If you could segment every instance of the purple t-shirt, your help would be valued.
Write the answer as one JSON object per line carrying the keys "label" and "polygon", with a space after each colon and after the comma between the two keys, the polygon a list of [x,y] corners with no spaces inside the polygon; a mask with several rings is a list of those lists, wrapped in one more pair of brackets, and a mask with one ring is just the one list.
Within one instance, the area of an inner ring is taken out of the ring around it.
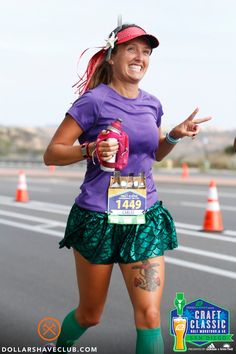
{"label": "purple t-shirt", "polygon": [[[151,207],[158,199],[156,190],[152,175],[152,166],[155,159],[155,153],[157,149],[159,140],[158,129],[161,123],[161,117],[163,113],[161,104],[157,98],[142,90],[139,90],[139,94],[137,98],[133,99],[127,98],[122,96],[105,84],[101,84],[93,89],[85,92],[80,98],[75,101],[67,113],[74,118],[84,132],[79,139],[80,144],[86,141],[95,141],[98,134],[117,118],[121,118],[123,130],[129,135],[129,156],[128,165],[121,171],[121,175],[127,175],[132,172],[136,175],[143,171],[145,172],[147,188],[147,208]],[[81,186],[81,192],[74,201],[82,208],[94,211],[103,212],[107,212],[107,194],[110,178],[113,173],[102,171],[97,160],[95,166],[91,160],[87,160],[87,169],[84,181]]]}

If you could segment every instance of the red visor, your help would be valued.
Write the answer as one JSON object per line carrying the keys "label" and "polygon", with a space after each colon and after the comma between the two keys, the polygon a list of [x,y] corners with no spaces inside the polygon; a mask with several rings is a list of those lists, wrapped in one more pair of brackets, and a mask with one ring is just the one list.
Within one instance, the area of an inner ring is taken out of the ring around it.
{"label": "red visor", "polygon": [[131,40],[138,37],[144,36],[148,39],[150,43],[152,48],[154,48],[158,47],[159,43],[158,39],[152,35],[148,34],[142,29],[138,27],[130,27],[126,28],[117,33],[117,35],[116,35],[118,39],[116,44],[120,44]]}

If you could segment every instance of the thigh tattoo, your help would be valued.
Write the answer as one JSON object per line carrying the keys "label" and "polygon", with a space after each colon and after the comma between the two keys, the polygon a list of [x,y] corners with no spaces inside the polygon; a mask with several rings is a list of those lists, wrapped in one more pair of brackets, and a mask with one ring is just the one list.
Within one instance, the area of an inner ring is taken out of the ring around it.
{"label": "thigh tattoo", "polygon": [[132,267],[132,269],[139,269],[139,276],[134,278],[134,286],[149,291],[155,291],[158,286],[160,286],[160,278],[158,275],[158,271],[155,267],[159,266],[161,264],[157,263],[152,263],[148,260],[144,260],[141,265],[137,265]]}

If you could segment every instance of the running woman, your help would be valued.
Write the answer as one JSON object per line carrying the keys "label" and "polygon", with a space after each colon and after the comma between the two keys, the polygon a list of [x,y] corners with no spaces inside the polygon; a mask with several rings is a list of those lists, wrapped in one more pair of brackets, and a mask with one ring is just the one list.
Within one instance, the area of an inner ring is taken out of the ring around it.
{"label": "running woman", "polygon": [[[87,160],[87,169],[80,193],[76,198],[69,215],[64,238],[60,242],[60,247],[72,248],[75,260],[79,293],[78,306],[70,311],[63,320],[61,333],[57,341],[56,347],[68,348],[73,345],[87,329],[98,324],[103,311],[108,291],[113,265],[118,262],[132,303],[137,336],[136,347],[136,354],[163,354],[164,348],[161,327],[160,309],[164,283],[164,251],[174,249],[178,246],[173,219],[158,197],[152,173],[152,166],[155,161],[161,161],[183,137],[195,138],[199,132],[199,124],[208,121],[210,117],[195,119],[198,108],[186,119],[164,136],[161,127],[163,111],[159,99],[138,87],[148,69],[150,57],[154,48],[158,48],[159,40],[135,24],[130,25],[120,25],[110,34],[105,47],[98,51],[89,61],[86,72],[77,85],[79,97],[68,110],[65,117],[52,139],[44,155],[45,165],[68,165]],[[122,118],[122,127],[129,137],[129,157],[127,166],[121,172],[121,177],[145,175],[146,187],[146,198],[145,223],[135,224],[122,224],[109,222],[108,203],[108,191],[112,174],[102,170],[96,157],[98,154],[103,161],[108,161],[117,153],[119,146],[117,140],[96,142],[97,136],[118,118]],[[73,145],[78,139],[79,145]]]}

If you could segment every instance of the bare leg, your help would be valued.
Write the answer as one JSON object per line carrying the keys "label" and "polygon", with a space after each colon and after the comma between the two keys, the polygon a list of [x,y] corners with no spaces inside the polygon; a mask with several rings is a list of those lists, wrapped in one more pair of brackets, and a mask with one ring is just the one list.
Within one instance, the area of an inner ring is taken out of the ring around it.
{"label": "bare leg", "polygon": [[164,285],[164,256],[151,258],[151,259],[130,264],[120,264],[120,268],[122,272],[131,301],[134,309],[135,323],[137,328],[154,328],[160,326],[160,309],[161,301]]}
{"label": "bare leg", "polygon": [[89,327],[98,324],[103,310],[106,299],[110,281],[113,264],[92,264],[89,262],[76,251],[74,250],[75,261],[77,278],[79,293],[79,305],[76,311],[75,315],[77,320],[81,326]]}
{"label": "bare leg", "polygon": [[120,264],[120,268],[122,272],[130,297],[134,310],[135,323],[137,330],[136,354],[164,354],[164,345],[161,332],[160,323],[160,307],[164,284],[164,258],[162,255],[161,257],[157,257],[131,264]]}
{"label": "bare leg", "polygon": [[68,348],[72,346],[83,334],[87,328],[98,324],[103,310],[107,294],[113,265],[102,265],[92,264],[89,262],[76,251],[74,250],[75,261],[78,284],[79,292],[79,306],[67,314],[63,321],[61,331],[56,344],[57,347]]}

